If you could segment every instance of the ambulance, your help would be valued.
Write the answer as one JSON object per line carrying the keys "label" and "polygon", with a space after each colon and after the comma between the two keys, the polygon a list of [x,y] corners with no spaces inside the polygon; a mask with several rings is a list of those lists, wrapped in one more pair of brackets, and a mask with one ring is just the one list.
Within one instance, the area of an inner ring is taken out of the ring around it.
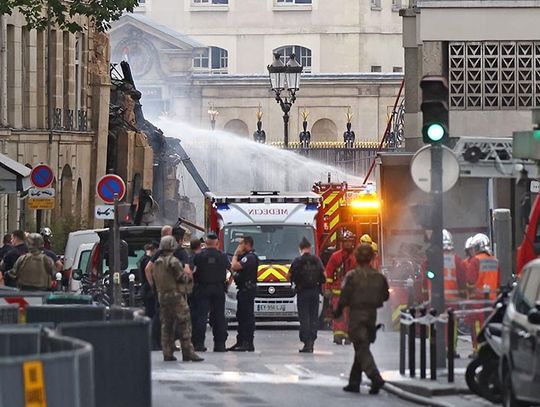
{"label": "ambulance", "polygon": [[[247,194],[220,195],[210,192],[205,193],[205,224],[206,230],[218,233],[221,249],[231,258],[241,238],[250,235],[254,241],[254,249],[260,260],[255,308],[255,317],[260,320],[294,320],[298,319],[295,293],[288,276],[289,268],[293,259],[299,255],[298,245],[303,236],[312,243],[315,252],[317,245],[316,221],[321,201],[320,195],[311,192],[301,193],[281,193],[277,191],[253,191]],[[232,321],[236,314],[236,288],[233,283],[228,292],[226,298],[226,317]]]}

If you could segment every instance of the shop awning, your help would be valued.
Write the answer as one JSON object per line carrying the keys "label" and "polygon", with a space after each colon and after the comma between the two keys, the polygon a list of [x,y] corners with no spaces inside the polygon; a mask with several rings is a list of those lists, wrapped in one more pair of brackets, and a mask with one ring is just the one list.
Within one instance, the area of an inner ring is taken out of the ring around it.
{"label": "shop awning", "polygon": [[27,190],[32,186],[30,178],[31,169],[20,163],[3,154],[0,154],[0,194],[5,193],[14,193],[18,191],[22,192]]}

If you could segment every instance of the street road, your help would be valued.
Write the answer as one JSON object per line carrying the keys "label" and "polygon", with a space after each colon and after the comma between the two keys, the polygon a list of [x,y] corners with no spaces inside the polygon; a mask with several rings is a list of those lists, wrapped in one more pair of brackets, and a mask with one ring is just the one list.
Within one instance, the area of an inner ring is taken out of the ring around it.
{"label": "street road", "polygon": [[[297,353],[300,346],[296,327],[290,329],[262,328],[258,327],[255,341],[256,353],[215,353],[211,352],[201,353],[206,361],[199,363],[164,363],[160,352],[153,352],[153,407],[177,405],[184,407],[198,406],[202,407],[247,406],[253,407],[286,406],[304,407],[349,405],[356,403],[372,406],[404,406],[411,405],[383,391],[377,396],[368,395],[368,378],[362,387],[360,395],[342,392],[342,387],[346,385],[353,354],[352,346],[333,345],[331,331],[320,331],[314,354],[308,355]],[[374,348],[374,354],[381,370],[395,369],[397,365],[397,336],[393,333],[382,333]],[[233,345],[236,333],[231,329],[228,345]],[[212,349],[212,336],[207,334],[207,346]],[[179,351],[177,357],[182,358]]]}

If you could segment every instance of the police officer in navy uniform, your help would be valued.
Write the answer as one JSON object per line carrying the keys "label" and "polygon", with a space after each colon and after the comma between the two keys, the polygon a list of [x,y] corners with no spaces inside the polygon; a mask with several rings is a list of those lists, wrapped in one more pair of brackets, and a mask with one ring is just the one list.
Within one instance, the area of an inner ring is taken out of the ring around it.
{"label": "police officer in navy uniform", "polygon": [[254,336],[255,326],[254,303],[257,285],[257,275],[259,263],[259,259],[254,250],[254,242],[252,237],[248,236],[244,236],[241,240],[233,256],[231,263],[234,279],[238,289],[237,296],[237,311],[236,315],[238,326],[237,343],[227,350],[245,352],[245,351],[254,352]]}
{"label": "police officer in navy uniform", "polygon": [[304,237],[299,244],[300,256],[294,259],[291,265],[289,272],[290,281],[295,285],[297,296],[297,302],[298,314],[300,325],[300,341],[304,343],[303,348],[298,352],[305,353],[313,353],[313,349],[314,343],[317,338],[317,334],[319,322],[319,307],[321,290],[321,286],[325,283],[326,279],[324,266],[319,258],[311,253],[311,244],[308,239]]}
{"label": "police officer in navy uniform", "polygon": [[209,233],[206,239],[206,248],[194,256],[193,261],[193,273],[195,286],[192,297],[192,303],[195,316],[194,321],[192,340],[196,351],[206,351],[204,343],[207,323],[210,309],[212,313],[212,327],[214,339],[214,352],[225,352],[226,348],[225,344],[227,337],[227,324],[225,316],[225,287],[227,274],[227,270],[231,268],[227,255],[222,252],[218,249],[218,236],[213,233]]}

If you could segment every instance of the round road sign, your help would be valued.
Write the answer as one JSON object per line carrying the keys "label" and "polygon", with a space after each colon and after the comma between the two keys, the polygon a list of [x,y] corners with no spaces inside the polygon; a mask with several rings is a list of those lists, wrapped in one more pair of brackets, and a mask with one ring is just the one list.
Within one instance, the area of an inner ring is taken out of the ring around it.
{"label": "round road sign", "polygon": [[38,188],[45,188],[52,184],[54,178],[53,171],[48,165],[40,164],[33,168],[31,174],[31,180],[34,186]]}
{"label": "round road sign", "polygon": [[126,191],[126,187],[124,182],[120,176],[112,174],[104,175],[98,182],[97,187],[97,194],[104,202],[109,203],[114,203],[115,194],[118,195],[118,200],[121,200],[124,196]]}
{"label": "round road sign", "polygon": [[[422,190],[429,193],[432,193],[431,186],[431,146],[428,145],[418,150],[412,159],[410,168],[411,176],[416,185]],[[443,192],[450,190],[455,184],[459,178],[460,174],[460,168],[458,160],[456,156],[452,150],[445,146],[442,146],[442,165],[443,169],[442,180],[442,188]]]}

